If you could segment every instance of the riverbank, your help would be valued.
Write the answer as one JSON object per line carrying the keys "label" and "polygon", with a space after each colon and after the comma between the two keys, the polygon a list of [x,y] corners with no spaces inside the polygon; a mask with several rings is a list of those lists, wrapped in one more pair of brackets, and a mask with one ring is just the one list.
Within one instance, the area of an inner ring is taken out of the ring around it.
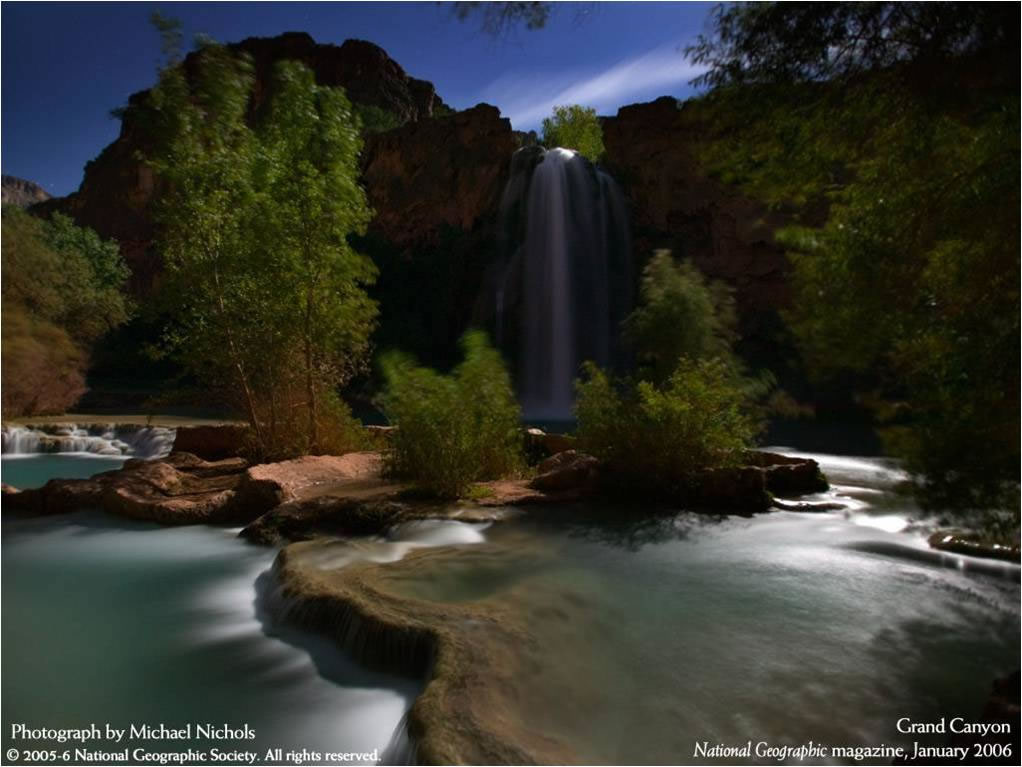
{"label": "riverbank", "polygon": [[[287,624],[315,632],[365,666],[404,675],[422,686],[396,742],[401,753],[432,763],[670,762],[712,732],[734,738],[754,725],[763,737],[790,737],[792,725],[809,738],[853,743],[861,727],[872,738],[887,737],[885,714],[903,708],[918,717],[980,710],[990,669],[1003,673],[1002,643],[1017,631],[1018,566],[930,550],[903,510],[905,499],[892,491],[903,475],[890,462],[805,454],[830,476],[832,489],[804,500],[812,514],[780,510],[752,516],[688,513],[669,508],[601,503],[598,497],[554,495],[554,503],[512,505],[545,492],[529,486],[540,476],[483,486],[478,499],[454,503],[427,502],[383,476],[379,453],[311,457],[253,467],[239,459],[205,461],[178,452],[161,461],[129,461],[124,470],[77,482],[55,480],[48,491],[4,496],[5,517],[31,498],[49,498],[52,514],[96,504],[116,514],[172,524],[245,524],[241,536],[279,549],[271,572],[260,576],[257,601]],[[841,722],[821,722],[815,696],[838,694],[846,695]],[[926,665],[939,662],[943,670],[937,696]],[[785,690],[783,712],[766,691]]]}

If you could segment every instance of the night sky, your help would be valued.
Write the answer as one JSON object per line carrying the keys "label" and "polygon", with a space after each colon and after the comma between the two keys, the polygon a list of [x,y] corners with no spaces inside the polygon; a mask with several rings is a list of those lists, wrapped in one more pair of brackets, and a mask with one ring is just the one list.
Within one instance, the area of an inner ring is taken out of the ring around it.
{"label": "night sky", "polygon": [[619,106],[667,94],[683,97],[692,94],[688,82],[695,74],[678,49],[704,29],[711,5],[700,3],[587,3],[558,5],[546,28],[532,32],[523,28],[496,39],[481,32],[478,17],[460,23],[443,4],[433,3],[2,3],[2,171],[38,182],[52,194],[64,195],[78,188],[84,164],[117,136],[120,123],[108,115],[111,109],[125,103],[129,95],[154,83],[160,42],[148,19],[153,9],[184,21],[186,43],[202,32],[224,42],[291,31],[307,31],[319,42],[339,44],[352,36],[380,44],[412,76],[432,81],[445,102],[460,110],[484,101],[498,106],[518,130],[536,128],[555,103],[580,103],[597,108],[601,114],[613,114]]}

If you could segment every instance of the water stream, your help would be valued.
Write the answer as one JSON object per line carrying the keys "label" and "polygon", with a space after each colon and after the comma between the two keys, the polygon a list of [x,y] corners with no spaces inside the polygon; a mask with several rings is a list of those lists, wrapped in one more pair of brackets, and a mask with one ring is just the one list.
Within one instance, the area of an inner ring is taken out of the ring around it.
{"label": "water stream", "polygon": [[[391,587],[415,600],[499,605],[517,615],[542,659],[519,678],[521,705],[537,729],[569,744],[582,760],[594,763],[691,763],[696,742],[797,744],[810,741],[856,746],[907,742],[894,723],[904,715],[920,721],[954,715],[977,718],[994,678],[1017,667],[1019,640],[1019,566],[930,552],[909,502],[891,491],[904,476],[894,464],[878,459],[816,455],[835,487],[823,497],[845,503],[847,510],[822,514],[774,513],[755,517],[715,519],[684,514],[650,517],[646,510],[603,512],[589,508],[531,514],[487,527],[429,520],[395,529],[386,539],[341,541],[317,567],[338,568],[358,559],[391,564],[421,546],[436,546],[428,570],[392,578]],[[233,530],[201,527],[168,529],[79,513],[68,517],[3,522],[3,724],[7,749],[12,724],[48,727],[205,722],[252,727],[256,739],[226,745],[262,752],[269,748],[376,752],[384,759],[421,684],[358,668],[329,641],[297,631],[277,618],[269,569],[275,551],[243,544]]]}
{"label": "water stream", "polygon": [[623,197],[612,177],[574,151],[556,147],[546,151],[533,147],[517,151],[501,204],[502,227],[506,262],[493,296],[497,341],[517,362],[517,391],[527,420],[552,420],[570,418],[574,401],[574,383],[581,363],[587,359],[606,369],[622,361],[617,329],[631,307],[632,275],[629,231]]}

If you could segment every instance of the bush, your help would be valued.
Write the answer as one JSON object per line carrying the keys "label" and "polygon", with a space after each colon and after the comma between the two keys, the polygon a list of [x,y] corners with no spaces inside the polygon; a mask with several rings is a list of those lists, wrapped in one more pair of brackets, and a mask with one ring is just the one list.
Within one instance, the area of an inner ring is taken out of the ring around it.
{"label": "bush", "polygon": [[710,282],[691,262],[675,262],[670,250],[657,250],[644,268],[640,285],[640,304],[625,321],[625,332],[635,349],[641,377],[659,385],[665,382],[677,368],[678,361],[684,357],[697,360],[715,357],[727,361],[732,368],[740,367],[730,348],[737,337],[734,301],[729,290],[719,282]]}
{"label": "bush", "polygon": [[359,103],[352,103],[353,110],[358,117],[363,135],[387,132],[403,125],[403,121],[400,116],[393,112],[375,105]]}
{"label": "bush", "polygon": [[577,383],[577,411],[579,448],[603,461],[613,482],[632,492],[663,497],[672,497],[684,492],[694,473],[702,469],[737,465],[756,434],[755,420],[746,413],[746,396],[726,364],[718,359],[692,361],[683,358],[661,387],[646,381],[615,381],[589,362],[584,369],[586,379]]}
{"label": "bush", "polygon": [[61,412],[72,407],[85,390],[85,373],[92,344],[104,334],[122,324],[131,313],[131,305],[121,290],[128,273],[115,242],[101,240],[92,230],[76,227],[71,219],[56,212],[50,220],[41,220],[14,206],[2,206],[2,306],[3,312],[2,365],[4,369],[3,417]]}
{"label": "bush", "polygon": [[403,354],[393,353],[384,356],[380,362],[386,386],[380,405],[390,421],[397,426],[387,455],[390,474],[415,482],[423,490],[438,497],[453,498],[465,494],[473,482],[515,475],[524,465],[519,409],[504,362],[482,332],[472,331],[461,338],[464,360],[449,376],[420,366]]}
{"label": "bush", "polygon": [[542,121],[543,144],[548,148],[561,147],[577,151],[592,162],[598,162],[604,154],[604,146],[601,127],[595,109],[574,105],[568,106],[555,106],[553,116]]}

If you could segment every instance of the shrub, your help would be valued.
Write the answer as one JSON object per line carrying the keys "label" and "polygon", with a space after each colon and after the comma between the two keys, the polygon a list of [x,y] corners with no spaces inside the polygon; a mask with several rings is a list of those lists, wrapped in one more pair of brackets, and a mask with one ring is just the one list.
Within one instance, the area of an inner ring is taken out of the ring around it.
{"label": "shrub", "polygon": [[577,411],[579,448],[605,462],[614,483],[633,492],[668,497],[684,492],[694,472],[707,468],[736,465],[756,434],[755,421],[746,412],[747,397],[726,364],[719,359],[693,360],[683,359],[661,387],[647,381],[613,380],[589,362],[584,369],[586,379],[577,383]]}
{"label": "shrub", "polygon": [[359,119],[363,135],[387,132],[403,125],[403,121],[400,116],[391,111],[375,105],[360,103],[352,103],[353,110]]}
{"label": "shrub", "polygon": [[640,304],[625,321],[625,333],[634,346],[642,378],[661,384],[675,371],[679,360],[685,357],[698,360],[715,357],[726,360],[732,368],[740,367],[731,350],[732,344],[737,337],[734,301],[730,291],[719,282],[709,282],[691,262],[675,262],[670,250],[657,250],[644,268],[640,285]]}
{"label": "shrub", "polygon": [[380,361],[385,383],[381,406],[391,423],[397,426],[388,454],[388,466],[393,475],[410,480],[434,496],[452,498],[465,494],[473,482],[513,475],[524,466],[519,409],[504,362],[482,332],[472,331],[461,338],[464,360],[449,376],[418,365],[401,353],[386,354]]}
{"label": "shrub", "polygon": [[708,280],[692,263],[675,261],[670,250],[656,251],[644,268],[640,285],[639,304],[624,322],[624,334],[635,350],[639,378],[660,387],[674,374],[682,360],[698,361],[716,359],[730,377],[733,385],[740,389],[749,403],[756,403],[757,417],[764,418],[767,412],[804,414],[804,410],[782,391],[775,389],[775,379],[769,371],[761,370],[751,374],[732,347],[738,338],[735,304],[731,289],[721,282]]}
{"label": "shrub", "polygon": [[128,273],[115,242],[101,240],[92,230],[76,227],[71,219],[56,212],[50,220],[41,220],[14,206],[2,206],[2,305],[3,313],[2,366],[4,370],[3,417],[58,412],[71,408],[85,390],[85,374],[92,344],[105,333],[124,323],[132,308],[121,289]]}

